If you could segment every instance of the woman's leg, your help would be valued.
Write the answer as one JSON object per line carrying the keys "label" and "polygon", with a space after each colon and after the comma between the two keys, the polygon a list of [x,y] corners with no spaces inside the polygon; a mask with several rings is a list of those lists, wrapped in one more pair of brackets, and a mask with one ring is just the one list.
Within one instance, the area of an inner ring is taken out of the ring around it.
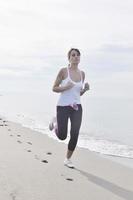
{"label": "woman's leg", "polygon": [[67,136],[68,123],[69,113],[69,107],[67,106],[57,106],[57,134],[56,134],[59,139],[61,140],[65,140]]}
{"label": "woman's leg", "polygon": [[71,108],[72,109],[71,112],[70,116],[71,124],[70,136],[70,140],[68,145],[67,158],[68,159],[70,159],[73,153],[76,146],[78,140],[79,132],[81,124],[82,118],[82,106],[80,105],[78,105],[78,109],[77,111]]}

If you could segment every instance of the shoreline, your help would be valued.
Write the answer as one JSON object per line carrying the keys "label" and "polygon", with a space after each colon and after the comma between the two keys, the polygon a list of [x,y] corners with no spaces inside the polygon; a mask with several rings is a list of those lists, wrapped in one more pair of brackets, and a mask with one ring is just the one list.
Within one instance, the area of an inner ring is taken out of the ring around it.
{"label": "shoreline", "polygon": [[[133,157],[129,157],[124,155],[119,155],[103,152],[104,148],[106,149],[108,145],[110,146],[110,141],[106,144],[107,146],[104,146],[102,150],[101,148],[101,151],[94,150],[83,145],[84,141],[79,141],[82,140],[82,137],[81,139],[79,135],[79,140],[78,145],[77,143],[78,148],[85,149],[89,151],[87,152],[92,152],[97,154],[97,155],[102,157],[113,161],[128,167],[132,169],[133,169]],[[35,128],[31,126],[21,123],[23,122],[18,121],[14,121],[10,119],[8,120],[8,118],[4,116],[0,117],[4,119],[6,120],[6,119],[11,122],[17,124],[18,124],[23,127],[26,128],[31,129],[29,130],[34,131],[38,133],[38,134],[42,134],[47,136],[52,139],[57,141],[58,142],[65,144],[69,143],[68,142],[68,138],[64,141],[62,141],[58,140],[56,136],[55,136],[53,132],[50,132],[48,128],[43,129],[37,128]],[[118,143],[118,145],[124,146],[124,144],[122,144]],[[102,139],[98,140],[99,141],[105,141]],[[93,145],[89,142],[91,144],[87,144],[92,146]],[[96,144],[99,146],[99,143]],[[48,133],[49,131],[50,133],[50,134]],[[90,139],[91,141],[91,136]],[[97,141],[97,139],[95,140]],[[94,145],[96,145],[95,143]],[[86,141],[85,142],[86,144]]]}
{"label": "shoreline", "polygon": [[84,197],[85,200],[91,199],[96,200],[100,199],[105,200],[109,199],[112,200],[122,200],[124,199],[129,200],[133,199],[133,192],[132,188],[133,182],[133,170],[127,167],[102,157],[95,153],[82,148],[77,147],[73,156],[73,162],[77,168],[73,169],[70,169],[63,165],[63,161],[66,153],[66,144],[58,142],[43,134],[41,134],[28,128],[23,127],[19,124],[2,119],[0,122],[0,144],[1,148],[0,155],[0,175],[1,173],[0,182],[0,195],[3,200],[17,199],[22,200],[26,199],[35,200],[62,200],[73,199],[80,200]]}

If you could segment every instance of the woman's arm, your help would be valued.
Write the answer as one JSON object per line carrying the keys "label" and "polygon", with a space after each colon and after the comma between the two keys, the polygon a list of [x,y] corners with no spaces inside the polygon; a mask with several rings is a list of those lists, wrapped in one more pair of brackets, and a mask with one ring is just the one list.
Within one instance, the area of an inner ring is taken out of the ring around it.
{"label": "woman's arm", "polygon": [[69,89],[73,87],[73,83],[72,82],[68,82],[65,86],[60,86],[61,83],[64,78],[64,70],[66,69],[62,68],[59,72],[56,78],[55,82],[53,86],[53,91],[59,93]]}
{"label": "woman's arm", "polygon": [[[81,90],[80,95],[81,96],[87,91],[90,89],[89,84],[86,82],[83,89]],[[85,74],[82,70],[83,83],[85,79]]]}

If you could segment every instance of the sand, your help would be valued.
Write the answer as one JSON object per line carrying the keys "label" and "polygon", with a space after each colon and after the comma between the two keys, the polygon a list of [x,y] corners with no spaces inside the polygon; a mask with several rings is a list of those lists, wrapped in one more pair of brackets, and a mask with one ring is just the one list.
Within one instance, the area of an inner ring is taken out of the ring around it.
{"label": "sand", "polygon": [[100,155],[81,148],[77,147],[73,156],[73,162],[75,165],[75,169],[70,169],[63,165],[63,161],[66,153],[67,145],[56,141],[46,135],[37,132],[24,127],[19,124],[7,121],[2,118],[0,121],[0,200],[83,200],[124,200],[122,199],[133,200],[133,169],[130,168],[100,156]]}

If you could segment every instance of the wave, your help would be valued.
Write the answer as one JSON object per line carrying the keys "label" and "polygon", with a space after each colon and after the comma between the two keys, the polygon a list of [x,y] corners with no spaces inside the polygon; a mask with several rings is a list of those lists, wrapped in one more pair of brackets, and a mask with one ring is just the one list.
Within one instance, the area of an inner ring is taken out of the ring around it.
{"label": "wave", "polygon": [[118,142],[111,141],[103,139],[99,139],[92,137],[90,137],[86,136],[88,137],[81,136],[79,139],[79,144],[78,144],[80,147],[85,148],[91,151],[92,151],[106,155],[113,156],[121,157],[125,158],[129,158],[133,159],[133,146],[125,145],[126,144],[121,144]]}

